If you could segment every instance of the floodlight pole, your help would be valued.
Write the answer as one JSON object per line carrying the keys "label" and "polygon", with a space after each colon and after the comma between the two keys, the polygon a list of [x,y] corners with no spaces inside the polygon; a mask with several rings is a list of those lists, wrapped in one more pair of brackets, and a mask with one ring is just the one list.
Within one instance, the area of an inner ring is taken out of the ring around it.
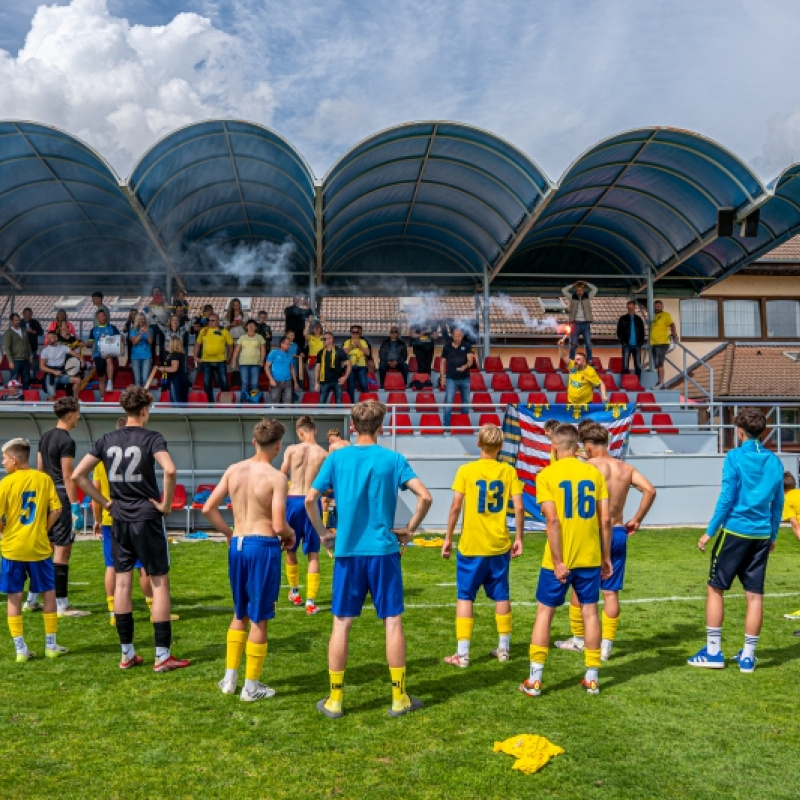
{"label": "floodlight pole", "polygon": [[490,353],[491,340],[490,327],[490,285],[491,277],[487,265],[484,263],[483,272],[483,363]]}

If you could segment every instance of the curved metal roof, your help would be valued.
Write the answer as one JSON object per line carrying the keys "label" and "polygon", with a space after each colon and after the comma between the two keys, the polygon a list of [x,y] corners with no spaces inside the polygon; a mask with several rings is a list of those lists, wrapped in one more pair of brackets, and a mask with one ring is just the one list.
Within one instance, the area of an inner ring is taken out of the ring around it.
{"label": "curved metal roof", "polygon": [[323,182],[321,274],[327,284],[356,279],[361,275],[394,276],[415,281],[473,285],[497,259],[512,240],[517,230],[534,212],[551,186],[540,168],[518,149],[489,132],[454,122],[418,122],[397,126],[373,135],[350,150],[332,167]]}
{"label": "curved metal roof", "polygon": [[[141,209],[143,224],[149,227],[182,278],[222,285],[236,281],[238,276],[213,274],[214,264],[207,261],[208,245],[230,253],[230,247],[244,243],[271,242],[275,244],[293,243],[294,253],[289,262],[289,270],[307,275],[316,258],[314,176],[304,159],[292,145],[273,131],[257,124],[232,120],[213,120],[190,125],[171,133],[151,147],[134,167],[128,185]],[[246,275],[247,283],[266,285],[270,272],[251,272]]]}
{"label": "curved metal roof", "polygon": [[96,288],[101,275],[106,286],[113,286],[120,275],[127,274],[126,280],[142,281],[147,272],[144,266],[158,258],[119,185],[119,180],[111,166],[89,146],[67,133],[37,122],[0,122],[0,275],[13,286],[33,292],[50,292],[69,275],[68,286],[77,292]]}
{"label": "curved metal roof", "polygon": [[[640,284],[648,270],[661,277],[675,268],[691,253],[716,236],[717,213],[720,208],[733,208],[738,212],[761,197],[765,191],[759,179],[742,161],[714,141],[689,131],[655,127],[629,131],[603,140],[580,156],[565,172],[556,191],[500,276],[501,283],[513,280],[514,275],[553,272],[563,275],[581,271],[625,289]],[[697,283],[694,269],[676,273],[687,284]]]}

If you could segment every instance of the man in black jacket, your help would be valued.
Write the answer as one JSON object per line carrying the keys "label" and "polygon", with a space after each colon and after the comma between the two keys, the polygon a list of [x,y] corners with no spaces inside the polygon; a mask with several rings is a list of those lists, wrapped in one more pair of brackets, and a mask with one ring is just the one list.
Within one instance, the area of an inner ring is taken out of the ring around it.
{"label": "man in black jacket", "polygon": [[380,388],[384,388],[386,374],[389,369],[398,370],[402,374],[404,382],[407,386],[409,368],[407,363],[408,357],[408,349],[405,343],[399,337],[399,328],[393,325],[390,329],[390,336],[382,342],[379,351],[379,372]]}
{"label": "man in black jacket", "polygon": [[630,299],[627,304],[627,313],[619,318],[617,326],[617,336],[622,348],[622,374],[629,374],[629,361],[632,354],[634,363],[634,370],[637,377],[641,375],[640,353],[645,341],[645,330],[642,318],[636,314],[636,303]]}

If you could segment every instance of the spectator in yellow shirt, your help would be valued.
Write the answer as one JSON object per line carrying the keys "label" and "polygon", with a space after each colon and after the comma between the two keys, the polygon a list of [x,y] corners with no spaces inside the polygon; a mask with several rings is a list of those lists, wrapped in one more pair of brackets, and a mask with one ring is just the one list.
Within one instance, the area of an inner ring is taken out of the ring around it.
{"label": "spectator in yellow shirt", "polygon": [[219,315],[214,312],[209,315],[207,326],[199,331],[195,345],[195,358],[202,367],[204,378],[204,388],[209,403],[214,403],[213,388],[214,377],[221,391],[228,391],[227,365],[230,361],[234,342],[227,330],[220,328],[220,322]]}
{"label": "spectator in yellow shirt", "polygon": [[356,402],[355,390],[357,384],[360,392],[365,392],[367,388],[367,362],[371,354],[370,344],[362,337],[363,329],[357,325],[353,325],[350,332],[351,336],[343,343],[342,348],[348,355],[351,362],[351,370],[348,380],[348,388],[352,402]]}
{"label": "spectator in yellow shirt", "polygon": [[673,319],[669,313],[664,311],[662,301],[654,301],[654,315],[650,324],[650,342],[653,365],[656,369],[658,382],[656,388],[662,388],[664,381],[664,363],[672,340],[677,341],[679,339]]}
{"label": "spectator in yellow shirt", "polygon": [[[572,405],[583,405],[591,403],[595,386],[599,388],[603,404],[607,398],[606,388],[595,369],[587,363],[587,358],[584,353],[578,352],[573,360],[567,361],[568,376],[567,383],[567,389],[568,403]],[[559,341],[559,352],[560,358],[564,359],[567,353],[566,348],[567,337],[566,336]]]}

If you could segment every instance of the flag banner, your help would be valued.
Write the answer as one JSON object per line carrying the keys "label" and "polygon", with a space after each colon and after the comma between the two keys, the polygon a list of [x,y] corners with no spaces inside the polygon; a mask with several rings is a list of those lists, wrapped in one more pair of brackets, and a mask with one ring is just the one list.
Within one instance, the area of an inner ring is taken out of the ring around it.
{"label": "flag banner", "polygon": [[[577,424],[588,418],[602,425],[609,431],[609,453],[618,458],[623,458],[636,404],[590,404],[577,406],[567,405],[507,406],[503,423],[504,442],[498,459],[514,466],[524,485],[525,530],[544,530],[545,521],[536,499],[536,474],[550,464],[551,443],[543,428],[546,421],[553,419],[561,423]],[[514,528],[512,516],[509,521],[510,527]]]}

